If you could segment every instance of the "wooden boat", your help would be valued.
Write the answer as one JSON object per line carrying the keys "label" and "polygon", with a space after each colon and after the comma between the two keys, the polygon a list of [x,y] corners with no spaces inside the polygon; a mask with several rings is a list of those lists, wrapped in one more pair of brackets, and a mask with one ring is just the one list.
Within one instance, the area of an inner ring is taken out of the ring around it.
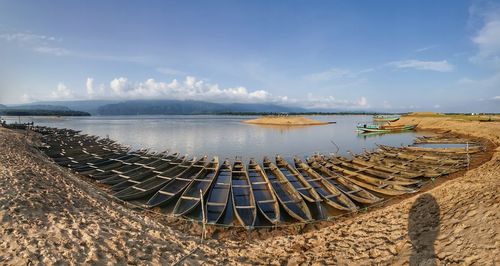
{"label": "wooden boat", "polygon": [[[160,178],[165,179],[170,181],[173,177],[181,173],[192,166],[195,162],[196,158],[193,157],[191,160],[187,160],[187,156],[183,156],[183,157],[177,160],[163,162],[163,166],[153,169],[144,168],[144,170],[134,170],[135,173],[126,175],[124,174],[118,176],[119,179],[112,181],[114,184],[112,190],[116,191],[120,191],[127,188],[141,183],[147,180],[153,179],[157,180]],[[149,188],[152,188],[145,185],[152,185],[149,182],[143,186]]]}
{"label": "wooden boat", "polygon": [[96,173],[90,174],[91,177],[97,180],[100,180],[115,176],[118,174],[116,171],[121,172],[128,168],[128,169],[137,167],[138,166],[133,163],[142,161],[143,160],[148,157],[140,156],[134,156],[136,157],[123,161],[119,160],[119,162],[116,167],[105,170],[104,170],[100,168],[98,169],[103,170]]}
{"label": "wooden boat", "polygon": [[241,225],[247,228],[252,228],[255,224],[256,219],[257,211],[254,195],[250,181],[244,165],[241,160],[236,160],[233,165],[232,171],[231,184],[231,193],[234,210],[234,214]]}
{"label": "wooden boat", "polygon": [[357,126],[357,130],[364,132],[390,132],[409,131],[416,129],[416,125],[373,125],[363,124]]}
{"label": "wooden boat", "polygon": [[249,177],[257,207],[258,207],[261,213],[270,223],[275,224],[279,223],[280,219],[280,210],[278,200],[276,196],[273,188],[267,176],[264,172],[260,166],[255,160],[251,159],[249,163],[247,172]]}
{"label": "wooden boat", "polygon": [[369,138],[373,138],[377,137],[377,138],[383,135],[399,134],[401,132],[396,131],[382,132],[365,132],[358,130],[357,131],[357,137],[366,139]]}
{"label": "wooden boat", "polygon": [[394,122],[400,119],[400,116],[392,115],[374,115],[373,117],[373,121],[376,122]]}
{"label": "wooden boat", "polygon": [[131,180],[124,181],[132,184],[132,185],[114,194],[114,196],[120,199],[125,200],[131,200],[143,198],[154,194],[173,179],[176,175],[187,174],[188,168],[194,171],[198,168],[199,164],[204,163],[207,157],[203,157],[196,163],[190,168],[190,162],[186,161],[173,167],[165,169],[156,169],[155,173],[152,177],[139,182]]}
{"label": "wooden boat", "polygon": [[[151,161],[146,165],[137,164],[137,162],[121,166],[119,170],[112,170],[97,177],[99,183],[109,184],[113,185],[132,178],[133,177],[139,175],[148,171],[152,172],[153,170],[160,171],[162,170],[157,168],[171,168],[171,166],[176,166],[175,162],[179,161],[173,156],[166,156],[168,157]],[[147,160],[142,160],[143,163]]]}
{"label": "wooden boat", "polygon": [[70,155],[65,155],[64,157],[54,158],[53,157],[53,161],[60,165],[68,167],[70,167],[73,165],[77,165],[85,163],[91,161],[100,159],[114,153],[110,152],[106,154],[101,155],[104,157],[99,157],[99,155],[86,153],[82,153],[77,155],[73,154],[69,156]]}
{"label": "wooden boat", "polygon": [[206,206],[206,219],[207,223],[212,224],[216,224],[224,213],[227,207],[230,194],[231,184],[231,167],[230,162],[226,160],[221,166],[217,175],[215,178],[213,186],[210,191],[207,199]]}
{"label": "wooden boat", "polygon": [[73,159],[72,163],[67,164],[67,167],[69,167],[73,169],[73,170],[77,169],[91,165],[97,164],[101,164],[115,158],[120,158],[127,155],[120,151],[114,151],[110,153],[105,155],[94,156],[93,159],[82,161],[74,161]]}
{"label": "wooden boat", "polygon": [[311,161],[313,162],[308,162],[312,169],[318,173],[322,175],[322,177],[337,187],[342,192],[353,200],[360,203],[366,204],[370,204],[377,203],[383,199],[376,196],[345,178],[341,175],[333,171],[328,169],[322,165],[315,161]]}
{"label": "wooden boat", "polygon": [[277,168],[266,156],[263,163],[263,169],[269,180],[274,190],[279,201],[282,205],[287,213],[292,217],[302,222],[313,220],[311,214],[304,200],[300,194],[279,170],[276,172]]}
{"label": "wooden boat", "polygon": [[[187,186],[191,183],[192,180],[202,173],[207,162],[207,156],[204,156],[190,167],[186,170],[173,177],[171,181],[167,183],[150,198],[146,205],[149,208],[166,205],[166,204],[179,197]],[[215,165],[218,165],[218,159],[216,159],[210,163],[210,167],[213,169]]]}
{"label": "wooden boat", "polygon": [[356,157],[351,158],[353,159],[347,160],[345,158],[341,158],[341,160],[345,160],[350,163],[358,165],[362,167],[368,167],[372,168],[376,170],[387,172],[393,174],[400,174],[404,175],[405,178],[420,178],[425,177],[425,172],[421,171],[415,171],[410,168],[397,168],[385,165],[385,164],[370,162],[372,161],[367,161],[359,159]]}
{"label": "wooden boat", "polygon": [[298,170],[294,168],[285,160],[278,155],[276,157],[276,165],[278,169],[288,180],[307,202],[315,202],[323,201],[321,197],[316,191],[299,172]]}
{"label": "wooden boat", "polygon": [[446,153],[463,154],[467,154],[467,153],[471,154],[475,153],[480,152],[484,149],[480,146],[469,146],[468,148],[464,147],[463,148],[459,147],[445,148],[439,148],[423,147],[413,146],[409,146],[407,147],[401,147],[401,149],[405,150],[421,152],[434,153]]}
{"label": "wooden boat", "polygon": [[420,136],[422,137],[417,137],[414,141],[415,144],[463,144],[476,145],[480,145],[477,141],[469,139],[455,138],[447,138],[439,136]]}
{"label": "wooden boat", "polygon": [[411,179],[402,177],[399,175],[381,172],[373,169],[369,167],[364,167],[357,165],[341,160],[336,157],[332,156],[327,158],[326,160],[335,165],[341,168],[353,171],[353,172],[361,174],[368,178],[374,178],[382,180],[387,183],[405,186],[413,186],[418,185],[422,182],[417,179]]}
{"label": "wooden boat", "polygon": [[[115,172],[115,170],[111,170],[107,173],[100,176],[98,182],[100,183],[112,185],[119,183],[123,181],[129,177],[135,176],[139,174],[143,173],[149,170],[152,170],[152,168],[145,167],[141,165],[138,165],[134,163],[131,164],[123,165],[120,168],[123,170]],[[165,164],[169,163],[161,160],[157,161]]]}
{"label": "wooden boat", "polygon": [[209,190],[212,184],[214,179],[217,175],[219,170],[219,162],[218,157],[214,157],[211,164],[210,164],[204,168],[203,173],[198,176],[190,183],[177,202],[175,206],[173,211],[173,215],[176,216],[185,215],[194,210],[201,202],[200,197],[200,191],[203,198]]}
{"label": "wooden boat", "polygon": [[329,169],[342,174],[346,179],[359,186],[374,192],[384,195],[389,196],[393,196],[405,194],[414,192],[414,190],[400,185],[388,183],[381,179],[369,177],[351,170],[344,169],[333,164],[329,162],[324,161],[319,163]]}
{"label": "wooden boat", "polygon": [[389,182],[392,184],[404,185],[406,186],[417,185],[421,183],[421,181],[415,178],[420,177],[422,175],[414,176],[408,176],[401,173],[401,171],[389,172],[374,169],[373,166],[363,166],[350,162],[346,159],[336,156],[332,156],[327,158],[323,158],[330,162],[343,168],[351,169],[358,173],[362,173],[368,176],[372,176],[376,178],[380,178],[387,182]]}
{"label": "wooden boat", "polygon": [[420,162],[424,162],[429,164],[438,165],[458,165],[466,163],[466,159],[455,159],[447,157],[439,156],[432,156],[424,154],[413,153],[406,153],[394,148],[387,148],[385,147],[380,150],[380,154],[384,156],[394,158],[408,160],[414,160]]}
{"label": "wooden boat", "polygon": [[86,171],[89,171],[97,169],[100,167],[106,167],[121,160],[126,160],[135,157],[135,155],[129,154],[122,154],[124,155],[114,158],[108,158],[102,159],[102,161],[91,163],[77,167],[74,167],[73,170],[79,173],[82,173]]}
{"label": "wooden boat", "polygon": [[297,169],[308,181],[316,190],[321,197],[323,198],[325,203],[336,209],[346,211],[355,211],[359,208],[344,194],[333,185],[312,169],[298,158],[294,156],[294,162]]}
{"label": "wooden boat", "polygon": [[139,158],[141,159],[133,163],[128,165],[124,165],[116,169],[113,169],[109,171],[110,175],[127,173],[131,171],[139,169],[150,164],[152,164],[157,162],[161,162],[163,158],[151,157],[145,157],[143,156]]}
{"label": "wooden boat", "polygon": [[399,170],[416,172],[420,173],[423,177],[430,178],[436,177],[450,173],[452,170],[447,167],[432,165],[425,164],[410,160],[402,160],[393,158],[389,158],[382,155],[375,153],[369,154],[369,158],[365,158],[361,156],[355,156],[353,160],[360,162],[362,161],[379,165],[389,168],[394,169],[399,169]]}

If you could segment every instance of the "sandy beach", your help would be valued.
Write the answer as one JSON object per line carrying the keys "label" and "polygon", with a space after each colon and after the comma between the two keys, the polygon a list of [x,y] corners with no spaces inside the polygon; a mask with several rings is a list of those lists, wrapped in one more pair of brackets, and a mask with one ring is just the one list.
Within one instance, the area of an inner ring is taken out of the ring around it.
{"label": "sandy beach", "polygon": [[489,147],[488,157],[484,163],[424,191],[368,212],[303,227],[248,232],[234,229],[226,230],[209,228],[208,239],[200,243],[200,226],[131,208],[114,199],[101,187],[54,164],[33,146],[37,141],[35,136],[26,136],[23,132],[0,128],[0,239],[0,264],[12,265],[29,264],[169,264],[177,263],[190,265],[251,264],[294,265],[303,263],[320,265],[325,264],[354,265],[389,264],[404,265],[427,258],[426,264],[487,265],[499,265],[500,236],[500,123],[483,123],[475,121],[457,121],[449,117],[419,117],[405,116],[397,123],[418,124],[418,129],[459,134],[482,139]]}
{"label": "sandy beach", "polygon": [[297,116],[265,116],[254,119],[242,121],[245,123],[252,124],[264,125],[287,126],[303,126],[322,125],[329,124],[332,122],[325,122],[312,119],[307,117]]}

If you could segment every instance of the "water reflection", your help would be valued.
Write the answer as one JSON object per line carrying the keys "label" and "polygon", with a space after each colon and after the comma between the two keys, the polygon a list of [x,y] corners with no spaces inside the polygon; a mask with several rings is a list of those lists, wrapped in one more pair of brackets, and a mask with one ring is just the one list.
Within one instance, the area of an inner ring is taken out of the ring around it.
{"label": "water reflection", "polygon": [[[249,124],[247,125],[257,127],[275,130],[281,133],[282,134],[284,134],[290,131],[297,130],[303,130],[311,126],[298,126],[278,125],[274,125],[256,124]],[[323,126],[321,125],[316,125],[312,127],[319,126]]]}
{"label": "water reflection", "polygon": [[355,130],[357,122],[371,120],[371,116],[315,116],[314,119],[325,121],[336,121],[336,124],[302,127],[263,126],[241,123],[242,120],[256,118],[249,116],[120,116],[106,117],[40,118],[30,117],[21,119],[32,121],[41,125],[70,128],[81,130],[85,133],[106,137],[108,134],[110,138],[129,145],[133,148],[149,147],[156,151],[169,150],[199,156],[206,154],[210,156],[217,155],[223,158],[232,158],[242,155],[244,160],[253,157],[259,160],[265,155],[272,156],[278,153],[287,156],[305,156],[316,152],[327,153],[334,152],[338,149],[331,142],[336,143],[340,149],[340,154],[348,156],[347,150],[357,153],[376,147],[375,143],[390,145],[410,144],[415,136],[415,132],[385,135],[374,138],[359,138]]}

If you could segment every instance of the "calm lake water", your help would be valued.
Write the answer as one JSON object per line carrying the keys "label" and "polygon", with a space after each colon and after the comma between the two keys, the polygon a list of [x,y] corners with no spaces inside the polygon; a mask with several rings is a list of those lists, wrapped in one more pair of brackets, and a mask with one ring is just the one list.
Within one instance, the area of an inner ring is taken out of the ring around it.
{"label": "calm lake water", "polygon": [[[396,146],[411,144],[417,133],[413,132],[365,136],[360,135],[355,131],[356,123],[361,122],[371,122],[371,116],[349,115],[315,116],[311,118],[323,121],[335,121],[337,124],[303,127],[285,127],[250,125],[240,121],[253,118],[253,116],[230,116],[200,115],[192,116],[177,115],[175,116],[106,116],[84,117],[27,117],[21,118],[21,122],[33,121],[37,125],[80,130],[84,133],[110,138],[124,144],[131,145],[133,149],[148,148],[157,151],[167,150],[184,154],[199,156],[206,154],[210,156],[217,155],[222,159],[239,156],[245,159],[253,157],[260,159],[264,156],[273,156],[278,153],[287,158],[295,155],[303,157],[318,152],[326,154],[337,151],[337,144],[339,154],[348,156],[348,151],[359,153],[366,149],[375,149],[377,144],[383,144]],[[7,117],[7,121],[17,121],[18,117]]]}

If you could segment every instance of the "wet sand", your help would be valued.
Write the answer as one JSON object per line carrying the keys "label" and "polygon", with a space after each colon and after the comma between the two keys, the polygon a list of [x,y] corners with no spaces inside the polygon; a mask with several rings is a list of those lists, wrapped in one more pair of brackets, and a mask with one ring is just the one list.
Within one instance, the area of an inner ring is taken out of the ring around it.
{"label": "wet sand", "polygon": [[[209,239],[199,243],[200,226],[130,208],[115,200],[104,191],[87,180],[53,164],[32,146],[34,139],[17,132],[0,128],[0,239],[0,264],[54,263],[121,264],[171,264],[182,259],[181,264],[195,265],[200,264],[339,264],[343,265],[392,264],[401,265],[408,264],[410,259],[428,264],[434,261],[440,264],[464,264],[491,265],[499,264],[500,239],[500,125],[495,123],[465,122],[455,121],[446,117],[403,117],[399,123],[419,123],[419,129],[447,131],[490,140],[491,159],[466,173],[429,189],[378,209],[326,223],[274,230],[262,230],[250,232],[209,228]],[[420,223],[415,221],[438,218],[438,222]]]}

